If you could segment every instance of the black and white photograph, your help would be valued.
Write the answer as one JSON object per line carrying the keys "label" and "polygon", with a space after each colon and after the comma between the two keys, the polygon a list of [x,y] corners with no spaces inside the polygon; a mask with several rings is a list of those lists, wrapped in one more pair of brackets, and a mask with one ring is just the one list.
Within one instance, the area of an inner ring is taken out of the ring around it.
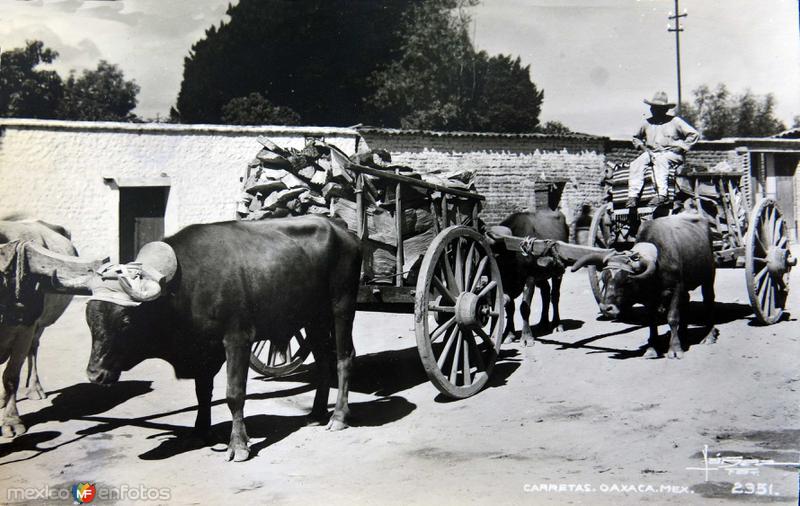
{"label": "black and white photograph", "polygon": [[783,0],[0,0],[0,504],[541,505],[800,504],[800,244],[800,1]]}

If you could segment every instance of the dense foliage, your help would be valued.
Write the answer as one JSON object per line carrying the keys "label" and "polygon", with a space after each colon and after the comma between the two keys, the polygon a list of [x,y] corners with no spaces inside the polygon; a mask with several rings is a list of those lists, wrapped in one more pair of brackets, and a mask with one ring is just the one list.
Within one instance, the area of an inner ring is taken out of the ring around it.
{"label": "dense foliage", "polygon": [[134,81],[125,81],[123,73],[117,66],[101,60],[95,70],[84,70],[79,78],[72,72],[65,83],[55,71],[39,69],[40,65],[53,63],[58,56],[57,52],[45,47],[43,41],[27,41],[26,47],[11,49],[0,54],[0,116],[53,119],[82,120],[130,121],[137,118],[130,112],[136,107],[139,87]]}
{"label": "dense foliage", "polygon": [[690,104],[682,103],[681,116],[698,129],[704,138],[713,140],[725,137],[762,137],[774,135],[786,129],[785,125],[774,116],[775,100],[773,94],[757,95],[748,90],[738,95],[732,94],[724,84],[720,84],[713,90],[704,84],[693,91],[694,102]]}

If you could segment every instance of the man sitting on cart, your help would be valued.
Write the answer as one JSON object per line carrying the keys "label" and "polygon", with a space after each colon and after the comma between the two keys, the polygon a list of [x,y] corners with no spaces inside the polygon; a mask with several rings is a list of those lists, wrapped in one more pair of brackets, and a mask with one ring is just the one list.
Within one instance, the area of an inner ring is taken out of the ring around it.
{"label": "man sitting on cart", "polygon": [[668,115],[668,111],[676,105],[669,102],[666,92],[660,91],[655,93],[652,100],[644,99],[644,103],[650,105],[651,117],[644,120],[639,130],[633,137],[633,143],[636,148],[645,151],[630,164],[627,208],[637,207],[644,183],[645,170],[651,166],[656,194],[648,204],[654,207],[668,203],[668,188],[670,171],[683,164],[685,154],[699,139],[699,133],[684,120],[676,116]]}

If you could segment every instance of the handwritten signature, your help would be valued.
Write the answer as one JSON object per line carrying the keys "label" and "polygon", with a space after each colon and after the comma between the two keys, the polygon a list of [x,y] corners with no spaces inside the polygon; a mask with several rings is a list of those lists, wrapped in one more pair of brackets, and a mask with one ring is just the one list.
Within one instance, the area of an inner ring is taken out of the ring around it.
{"label": "handwritten signature", "polygon": [[800,462],[777,462],[773,459],[744,458],[743,456],[722,456],[718,454],[712,457],[708,456],[708,445],[704,445],[703,454],[703,467],[686,467],[687,470],[697,470],[705,472],[705,481],[708,481],[710,471],[725,471],[730,475],[759,475],[760,468],[765,467],[800,467]]}

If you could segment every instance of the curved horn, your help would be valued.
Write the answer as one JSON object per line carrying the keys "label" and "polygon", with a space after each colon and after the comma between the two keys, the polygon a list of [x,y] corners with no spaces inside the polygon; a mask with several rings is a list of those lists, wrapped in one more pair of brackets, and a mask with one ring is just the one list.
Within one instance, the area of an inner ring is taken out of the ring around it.
{"label": "curved horn", "polygon": [[654,273],[656,269],[656,263],[653,259],[645,257],[641,257],[640,262],[645,265],[645,269],[643,272],[636,274],[631,274],[629,278],[640,280],[647,279],[651,277]]}
{"label": "curved horn", "polygon": [[654,244],[649,242],[641,242],[634,245],[630,253],[638,253],[639,261],[645,267],[643,271],[639,273],[629,276],[633,279],[646,279],[651,277],[656,270],[658,257],[658,250]]}
{"label": "curved horn", "polygon": [[145,302],[157,299],[161,294],[161,285],[156,281],[143,277],[137,277],[131,278],[124,276],[119,276],[119,282],[121,287],[126,294],[133,300],[139,302]]}
{"label": "curved horn", "polygon": [[606,254],[602,253],[590,253],[579,258],[571,268],[571,272],[575,272],[581,268],[588,265],[592,265],[597,267],[602,266],[605,260]]}

